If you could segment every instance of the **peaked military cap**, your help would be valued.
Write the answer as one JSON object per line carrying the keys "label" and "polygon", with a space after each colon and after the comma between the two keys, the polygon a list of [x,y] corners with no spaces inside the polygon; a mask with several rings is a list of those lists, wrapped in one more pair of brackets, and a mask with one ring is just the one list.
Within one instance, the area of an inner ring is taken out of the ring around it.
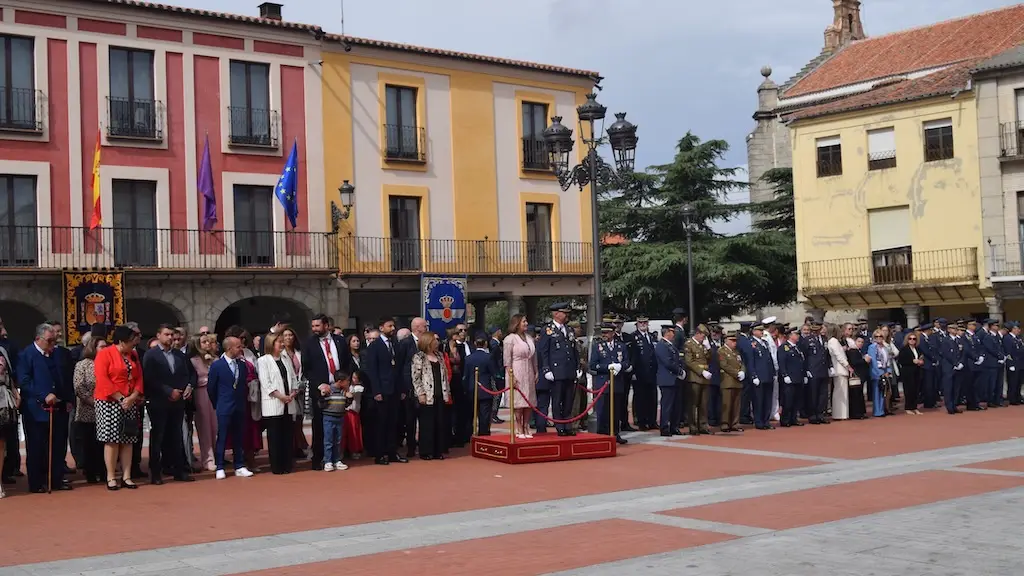
{"label": "peaked military cap", "polygon": [[738,335],[738,331],[732,330],[734,331],[730,331],[725,335],[726,340],[736,340]]}
{"label": "peaked military cap", "polygon": [[644,315],[638,315],[636,318],[636,322],[648,322],[649,320],[648,316]]}
{"label": "peaked military cap", "polygon": [[997,319],[993,318],[989,318],[985,320],[985,324],[988,326],[992,326],[993,325],[998,326],[1001,322]]}
{"label": "peaked military cap", "polygon": [[696,329],[697,332],[705,334],[709,334],[709,330],[706,325],[702,324],[699,324]]}
{"label": "peaked military cap", "polygon": [[605,322],[601,324],[600,329],[602,333],[615,332],[615,327],[614,323],[610,322]]}
{"label": "peaked military cap", "polygon": [[526,327],[526,332],[533,333],[535,333],[537,330],[536,326],[532,324],[528,324],[527,329]]}
{"label": "peaked military cap", "polygon": [[752,325],[750,329],[753,330],[760,330],[764,331],[765,327],[762,323],[757,323]]}
{"label": "peaked military cap", "polygon": [[809,326],[811,330],[819,330],[822,326],[821,322],[816,321],[812,321]]}
{"label": "peaked military cap", "polygon": [[549,307],[549,311],[554,312],[562,312],[567,314],[571,312],[571,305],[567,302],[557,302],[559,303],[554,303]]}
{"label": "peaked military cap", "polygon": [[948,322],[945,318],[941,318],[935,321],[935,323],[939,325],[942,328],[947,328],[949,323]]}
{"label": "peaked military cap", "polygon": [[671,313],[674,315],[679,315],[684,316],[688,315],[686,309],[679,307],[681,308],[677,308],[673,309]]}
{"label": "peaked military cap", "polygon": [[761,323],[766,326],[777,323],[777,317],[775,316],[770,316],[761,320]]}
{"label": "peaked military cap", "polygon": [[739,324],[741,330],[748,329],[750,329],[752,325],[753,327],[753,322],[747,321],[740,321]]}
{"label": "peaked military cap", "polygon": [[1003,326],[1007,328],[1007,329],[1011,329],[1019,326],[1019,323],[1015,321],[1008,321],[1003,323]]}
{"label": "peaked military cap", "polygon": [[581,327],[581,323],[578,321],[570,321],[569,323],[568,321],[568,326],[572,328],[577,328]]}
{"label": "peaked military cap", "polygon": [[617,320],[615,316],[610,314],[607,314],[602,317],[602,323],[613,323]]}

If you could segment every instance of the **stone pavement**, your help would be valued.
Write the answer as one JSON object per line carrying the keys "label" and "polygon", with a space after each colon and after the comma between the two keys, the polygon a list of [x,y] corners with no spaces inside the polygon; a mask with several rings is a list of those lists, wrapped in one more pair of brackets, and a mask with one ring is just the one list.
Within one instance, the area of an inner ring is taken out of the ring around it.
{"label": "stone pavement", "polygon": [[470,458],[459,451],[448,461],[377,467],[361,461],[342,474],[305,472],[281,478],[263,474],[251,479],[206,480],[111,493],[98,486],[48,496],[15,494],[0,503],[0,519],[16,530],[0,529],[0,576],[157,574],[171,576],[257,573],[274,574],[510,574],[830,574],[885,575],[1024,574],[1024,552],[1018,520],[1024,495],[1024,407],[955,416],[935,413],[728,436],[665,439],[653,434],[635,433],[617,458],[538,465],[508,466]]}

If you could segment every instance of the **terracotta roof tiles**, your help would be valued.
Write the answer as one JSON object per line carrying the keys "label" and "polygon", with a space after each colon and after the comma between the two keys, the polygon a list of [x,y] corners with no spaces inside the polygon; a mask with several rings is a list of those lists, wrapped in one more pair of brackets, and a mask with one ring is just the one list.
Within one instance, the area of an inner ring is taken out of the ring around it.
{"label": "terracotta roof tiles", "polygon": [[792,121],[854,111],[877,106],[899,103],[952,94],[967,87],[972,68],[978,64],[979,60],[969,60],[952,65],[942,70],[914,80],[904,80],[884,85],[866,92],[825,103],[800,109],[784,117],[786,121]]}
{"label": "terracotta roof tiles", "polygon": [[1024,41],[1024,3],[1013,6],[854,42],[840,50],[814,70],[793,84],[782,96],[788,98],[822,91],[875,79],[933,68],[969,59],[975,60],[993,56]]}

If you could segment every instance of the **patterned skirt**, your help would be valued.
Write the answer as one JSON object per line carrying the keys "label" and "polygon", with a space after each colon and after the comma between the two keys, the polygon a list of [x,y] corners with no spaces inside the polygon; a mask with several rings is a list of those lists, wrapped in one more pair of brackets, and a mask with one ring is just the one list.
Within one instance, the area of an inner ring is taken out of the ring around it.
{"label": "patterned skirt", "polygon": [[[129,418],[140,419],[140,411],[137,405],[125,411],[119,402],[113,401],[95,400],[96,420],[96,430],[97,440],[102,443],[125,444],[133,444],[138,440],[137,436],[127,436],[123,434],[123,422]],[[137,429],[142,430],[141,422]]]}

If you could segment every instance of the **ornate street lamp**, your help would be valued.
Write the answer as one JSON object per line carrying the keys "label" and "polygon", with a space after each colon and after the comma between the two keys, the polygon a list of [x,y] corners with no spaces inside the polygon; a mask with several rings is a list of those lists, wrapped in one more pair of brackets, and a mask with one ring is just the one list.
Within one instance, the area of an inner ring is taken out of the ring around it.
{"label": "ornate street lamp", "polygon": [[355,187],[348,180],[344,180],[342,185],[339,188],[340,197],[344,211],[340,210],[334,201],[331,202],[332,231],[336,233],[339,231],[341,220],[346,220],[349,218],[355,197]]}
{"label": "ornate street lamp", "polygon": [[684,221],[686,231],[687,253],[688,281],[688,291],[689,297],[688,301],[691,318],[698,318],[699,315],[694,306],[694,283],[693,264],[691,240],[691,223],[696,212],[694,205],[690,202],[685,202],[681,209]]}
{"label": "ornate street lamp", "polygon": [[[592,189],[591,199],[593,256],[594,260],[594,317],[596,322],[600,322],[603,308],[601,282],[600,240],[598,205],[598,186],[601,181],[611,181],[623,178],[632,173],[635,165],[635,153],[637,141],[637,127],[626,120],[626,113],[617,113],[615,122],[605,132],[603,122],[606,116],[607,108],[598,102],[594,93],[589,93],[584,104],[577,107],[578,127],[581,142],[587,147],[587,156],[581,163],[571,166],[569,158],[574,144],[573,131],[561,123],[562,117],[554,116],[550,125],[544,130],[543,135],[548,148],[550,164],[563,190],[567,190],[574,184],[578,185],[581,191],[589,184]],[[606,142],[611,145],[616,169],[602,161],[596,150]]]}

